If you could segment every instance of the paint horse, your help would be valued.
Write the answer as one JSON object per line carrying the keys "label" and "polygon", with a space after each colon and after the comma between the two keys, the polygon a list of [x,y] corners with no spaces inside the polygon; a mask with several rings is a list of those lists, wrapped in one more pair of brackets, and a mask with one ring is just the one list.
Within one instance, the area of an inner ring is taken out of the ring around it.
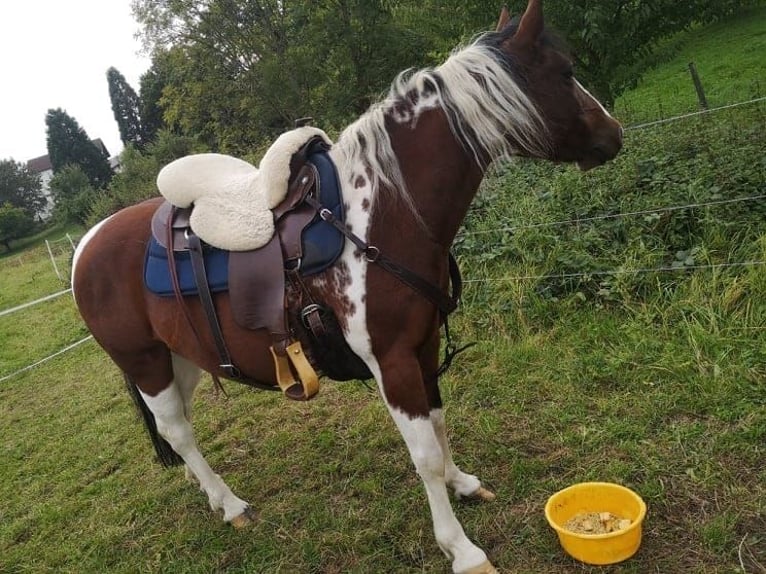
{"label": "paint horse", "polygon": [[[458,468],[449,449],[437,379],[442,315],[435,301],[391,273],[371,253],[384,255],[445,294],[450,282],[449,250],[489,164],[508,155],[577,163],[584,171],[613,159],[622,146],[622,127],[574,77],[571,62],[544,29],[541,0],[531,0],[520,19],[512,19],[504,8],[496,29],[456,52],[437,68],[403,73],[393,82],[389,94],[344,130],[328,154],[338,169],[346,212],[345,225],[367,246],[363,251],[354,241],[347,241],[336,264],[321,273],[304,278],[305,288],[336,317],[346,343],[371,373],[425,486],[437,543],[457,573],[496,573],[485,552],[468,538],[451,508],[448,487],[459,497],[495,498],[476,477]],[[225,378],[199,300],[188,297],[186,314],[201,336],[193,337],[175,299],[153,296],[142,285],[142,268],[156,202],[149,201],[120,211],[92,228],[81,241],[74,259],[73,288],[76,303],[93,336],[130,380],[159,441],[170,445],[208,496],[211,509],[223,511],[223,519],[237,527],[249,523],[253,514],[248,503],[234,494],[201,456],[190,423],[192,395],[202,370]],[[228,293],[214,294],[214,303],[232,360],[249,379],[276,386],[268,333],[241,328],[232,318]]]}

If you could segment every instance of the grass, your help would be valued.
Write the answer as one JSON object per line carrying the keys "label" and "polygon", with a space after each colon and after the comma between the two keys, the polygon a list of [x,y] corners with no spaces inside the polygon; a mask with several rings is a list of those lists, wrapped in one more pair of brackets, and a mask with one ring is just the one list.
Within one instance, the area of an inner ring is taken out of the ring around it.
{"label": "grass", "polygon": [[[72,250],[66,236],[67,232],[74,241],[83,234],[82,228],[77,226],[64,226],[56,225],[33,236],[15,242],[13,251],[0,255],[0,311],[32,301],[69,287],[70,262]],[[51,249],[57,266],[54,267],[45,243],[46,239],[51,242]]]}
{"label": "grass", "polygon": [[[467,281],[464,303],[451,328],[461,341],[478,341],[454,363],[442,383],[451,441],[460,466],[479,475],[499,496],[493,504],[454,503],[467,534],[483,547],[502,572],[644,574],[648,572],[717,574],[766,572],[766,266],[693,270],[689,265],[766,260],[763,200],[544,227],[534,224],[675,205],[733,199],[763,193],[765,105],[737,109],[657,128],[627,132],[624,153],[611,165],[583,175],[573,169],[533,163],[497,173],[474,206],[456,246]],[[326,384],[311,404],[290,403],[275,395],[228,383],[226,399],[204,383],[196,399],[194,425],[200,447],[213,468],[261,514],[253,529],[235,532],[207,509],[204,496],[184,481],[183,471],[159,468],[115,367],[91,341],[0,386],[0,572],[302,572],[310,573],[445,572],[449,564],[435,545],[424,492],[402,442],[377,394],[356,383]],[[579,564],[564,555],[541,513],[546,499],[555,490],[582,480],[611,480],[637,489],[650,507],[641,548],[635,559],[602,569]],[[0,319],[1,376],[85,335],[69,296]],[[25,265],[5,267],[0,277],[1,309],[59,289],[45,252],[34,248],[21,254]],[[676,265],[678,271],[597,275],[598,271],[642,269]],[[571,271],[587,273],[574,279],[557,277]]]}
{"label": "grass", "polygon": [[620,119],[627,124],[646,122],[696,111],[700,108],[688,66],[689,62],[694,62],[700,77],[710,107],[722,106],[760,97],[766,96],[766,79],[763,72],[763,55],[766,51],[766,6],[760,6],[749,10],[730,20],[703,27],[698,27],[689,32],[680,34],[670,39],[661,46],[658,57],[673,58],[668,62],[657,66],[642,77],[636,89],[622,95],[615,103],[615,112]]}

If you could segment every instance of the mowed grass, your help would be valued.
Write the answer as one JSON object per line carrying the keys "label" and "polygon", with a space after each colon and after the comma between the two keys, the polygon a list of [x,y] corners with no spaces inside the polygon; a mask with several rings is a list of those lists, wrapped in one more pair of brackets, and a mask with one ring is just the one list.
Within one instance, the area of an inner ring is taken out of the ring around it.
{"label": "mowed grass", "polygon": [[[460,341],[478,343],[459,357],[441,382],[449,430],[458,465],[480,476],[499,496],[494,503],[454,503],[454,508],[468,535],[486,551],[502,573],[761,573],[766,567],[766,265],[685,270],[690,257],[695,265],[766,261],[764,200],[568,225],[515,230],[519,225],[763,194],[764,108],[756,106],[652,130],[627,133],[624,154],[610,165],[584,175],[572,169],[541,164],[518,166],[493,177],[470,215],[457,247],[466,280],[464,304],[450,326]],[[194,425],[201,450],[217,473],[260,513],[257,523],[237,532],[208,509],[205,496],[185,481],[182,468],[162,470],[124,389],[120,374],[95,343],[89,342],[0,386],[0,572],[211,572],[390,573],[447,572],[450,564],[435,544],[424,490],[378,394],[357,383],[325,383],[316,400],[303,405],[229,382],[225,399],[205,379],[195,401]],[[557,489],[586,479],[622,482],[642,494],[649,507],[641,549],[632,560],[608,568],[588,567],[565,556],[543,517],[544,501]],[[85,335],[69,296],[0,319],[1,376]],[[45,273],[46,252],[26,252],[27,264],[3,269],[1,287],[33,291],[9,294],[8,306],[60,289]],[[538,279],[529,276],[668,266],[679,265],[678,272]]]}
{"label": "mowed grass", "polygon": [[[482,477],[499,495],[491,504],[455,503],[457,513],[467,531],[505,572],[736,572],[740,559],[755,573],[766,561],[766,493],[763,335],[752,336],[752,325],[711,325],[689,315],[682,296],[673,308],[616,311],[588,310],[569,315],[553,328],[508,331],[503,318],[486,316],[475,307],[454,325],[463,338],[476,338],[480,343],[465,354],[442,383],[452,442],[459,464]],[[123,390],[120,375],[93,342],[0,386],[0,509],[0,570],[11,572],[446,572],[449,564],[435,546],[424,493],[401,440],[376,393],[356,383],[327,384],[312,404],[289,403],[278,395],[227,384],[229,397],[216,396],[208,382],[202,384],[195,406],[196,436],[211,465],[260,512],[253,528],[236,532],[207,509],[205,497],[184,480],[182,469],[162,470]],[[541,512],[547,496],[559,488],[583,480],[608,480],[627,484],[641,493],[650,507],[640,554],[622,565],[604,569],[580,565],[563,555]],[[481,336],[477,324],[494,319],[494,337]],[[702,286],[693,282],[685,290],[690,297]]]}

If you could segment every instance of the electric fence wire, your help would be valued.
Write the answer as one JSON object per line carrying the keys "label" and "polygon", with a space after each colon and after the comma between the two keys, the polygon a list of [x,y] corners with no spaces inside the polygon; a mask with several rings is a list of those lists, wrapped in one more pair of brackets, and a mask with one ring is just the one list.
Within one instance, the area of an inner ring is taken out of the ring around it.
{"label": "electric fence wire", "polygon": [[38,366],[69,351],[82,344],[94,338],[90,335],[70,345],[47,357],[14,372],[0,378],[0,383],[1,383]]}
{"label": "electric fence wire", "polygon": [[675,272],[694,270],[704,270],[743,267],[750,267],[766,265],[766,260],[755,260],[751,261],[712,264],[688,265],[669,266],[652,268],[622,269],[599,271],[577,272],[546,275],[530,275],[477,279],[463,279],[463,284],[498,283],[505,282],[557,279],[579,278],[599,276],[637,275],[654,273]]}
{"label": "electric fence wire", "polygon": [[[600,276],[613,276],[627,274],[646,274],[650,273],[760,266],[766,265],[766,261],[755,261],[700,265],[684,265],[665,267],[582,272],[546,275],[533,275],[464,280],[465,284],[474,284],[531,280],[561,279]],[[512,232],[520,230],[571,224],[577,224],[613,218],[653,214],[693,208],[734,203],[745,201],[753,201],[766,198],[766,194],[754,196],[666,207],[616,214],[611,214],[560,221],[461,233],[460,237],[501,232]],[[626,127],[626,131],[646,128],[678,120],[763,101],[766,97],[760,97],[752,100],[655,121]],[[10,374],[0,377],[1,383],[59,356],[92,339],[91,335],[72,344],[49,356]],[[68,289],[1,312],[1,317],[49,300],[72,291]]]}
{"label": "electric fence wire", "polygon": [[496,233],[502,232],[511,233],[522,230],[568,225],[575,225],[590,222],[615,218],[644,215],[669,212],[688,209],[720,205],[748,201],[754,201],[762,199],[766,199],[766,194],[757,195],[723,200],[717,200],[706,202],[692,203],[683,205],[663,207],[649,209],[615,214],[607,214],[582,218],[576,218],[565,220],[550,222],[544,222],[532,224],[498,228],[486,230],[466,231],[459,234],[459,237],[466,237]]}

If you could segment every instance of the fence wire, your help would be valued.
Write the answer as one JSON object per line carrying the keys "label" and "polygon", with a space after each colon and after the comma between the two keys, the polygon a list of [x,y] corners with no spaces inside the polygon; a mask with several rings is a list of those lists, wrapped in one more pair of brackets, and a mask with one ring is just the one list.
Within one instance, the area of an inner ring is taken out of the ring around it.
{"label": "fence wire", "polygon": [[599,276],[637,275],[655,273],[677,272],[693,270],[703,270],[759,266],[766,265],[766,260],[749,261],[715,264],[686,265],[670,266],[651,268],[622,269],[599,271],[578,272],[546,275],[533,275],[463,280],[464,284],[496,283],[517,281],[579,278]]}
{"label": "fence wire", "polygon": [[0,379],[0,383],[1,383],[27,371],[28,371],[65,353],[90,340],[94,338],[90,335],[72,344],[49,356],[1,378]]}
{"label": "fence wire", "polygon": [[[698,265],[685,265],[651,268],[625,269],[544,275],[531,275],[478,279],[467,279],[462,283],[471,285],[520,281],[578,278],[600,276],[636,275],[641,274],[683,272],[694,270],[708,270],[743,267],[766,266],[766,260],[751,261]],[[748,201],[755,201],[766,198],[766,194],[745,197],[656,208],[616,214],[610,214],[552,222],[547,222],[518,226],[467,232],[463,232],[458,236],[463,237],[501,232],[508,232],[553,226],[570,225],[616,218],[645,215]],[[751,100],[654,121],[625,127],[626,131],[639,130],[694,117],[764,101],[766,97],[759,97]],[[49,356],[14,372],[0,378],[1,383],[30,370],[63,354],[92,339],[92,334]],[[0,316],[8,315],[60,296],[71,291],[71,288],[1,312]]]}
{"label": "fence wire", "polygon": [[565,220],[491,229],[487,230],[467,231],[460,233],[459,237],[466,237],[496,233],[501,232],[513,232],[530,229],[577,224],[609,219],[658,213],[670,212],[687,209],[729,204],[747,201],[753,201],[762,199],[766,199],[766,194],[757,195],[723,200],[718,200],[674,206],[661,207],[644,210],[620,213],[616,214],[607,214],[583,218],[577,218]]}
{"label": "fence wire", "polygon": [[760,102],[766,100],[766,96],[747,101],[699,111],[668,118],[640,124],[632,125],[625,128],[626,131],[631,130],[637,130],[664,124],[680,120],[720,111]]}

